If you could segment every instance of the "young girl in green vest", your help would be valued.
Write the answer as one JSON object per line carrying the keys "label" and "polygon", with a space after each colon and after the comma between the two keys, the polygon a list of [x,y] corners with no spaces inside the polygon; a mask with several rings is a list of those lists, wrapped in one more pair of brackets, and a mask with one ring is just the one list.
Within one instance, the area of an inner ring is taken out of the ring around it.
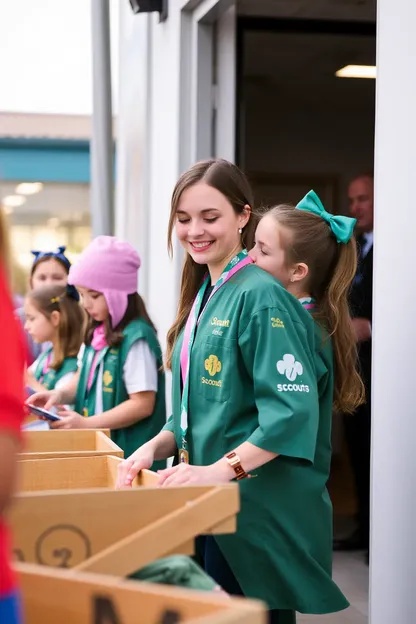
{"label": "young girl in green vest", "polygon": [[[113,237],[100,235],[87,247],[70,270],[68,283],[76,286],[82,297],[83,305],[88,315],[88,320],[80,355],[78,373],[70,383],[56,391],[34,395],[28,401],[49,408],[53,405],[75,403],[75,412],[64,411],[58,412],[62,420],[53,424],[54,428],[109,428],[113,439],[124,451],[126,456],[155,435],[165,423],[165,384],[161,351],[154,326],[148,315],[143,301],[137,292],[138,274],[140,258],[132,246]],[[162,462],[155,467],[167,464]]]}
{"label": "young girl in green vest", "polygon": [[[256,224],[251,212],[253,201],[251,190],[243,173],[236,166],[220,159],[198,163],[182,175],[173,192],[169,236],[175,231],[186,252],[177,317],[168,337],[168,362],[172,369],[172,416],[159,434],[120,465],[117,486],[126,487],[138,471],[179,450],[180,464],[160,472],[160,487],[223,483],[236,479],[240,486],[241,507],[234,535],[201,536],[197,544],[197,554],[206,571],[226,592],[264,600],[268,605],[272,624],[292,624],[296,619],[295,612],[322,614],[344,610],[349,604],[331,578],[332,556],[332,513],[328,490],[330,421],[333,398],[334,365],[329,353],[323,354],[322,340],[317,340],[315,323],[308,311],[275,278],[254,264],[246,251],[253,247]],[[355,274],[355,255],[351,221],[344,220],[345,243],[328,242],[332,255],[325,274],[316,273],[318,285],[332,284],[332,270],[347,281]],[[337,400],[353,409],[361,400],[362,385],[355,373],[353,358],[348,359],[337,380],[343,390]],[[343,316],[340,332],[352,342],[347,319]],[[334,236],[325,220],[321,222],[328,236]],[[336,292],[333,301],[340,303]]]}
{"label": "young girl in green vest", "polygon": [[[29,286],[31,290],[46,286],[66,286],[71,263],[65,254],[66,246],[61,246],[55,251],[50,251],[46,252],[38,251],[32,251],[34,258],[30,273]],[[28,364],[32,364],[35,359],[46,349],[50,347],[49,343],[43,344],[38,344],[33,341],[27,333],[26,334],[28,341]],[[25,318],[24,307],[16,309],[16,314],[24,326]]]}
{"label": "young girl in green vest", "polygon": [[27,383],[31,388],[39,390],[54,390],[65,386],[77,374],[77,357],[82,341],[84,315],[79,303],[79,295],[75,288],[53,285],[40,287],[32,291],[26,296],[24,304],[25,318],[25,328],[35,343],[50,343],[49,347],[38,356],[37,360],[29,367],[27,375]]}

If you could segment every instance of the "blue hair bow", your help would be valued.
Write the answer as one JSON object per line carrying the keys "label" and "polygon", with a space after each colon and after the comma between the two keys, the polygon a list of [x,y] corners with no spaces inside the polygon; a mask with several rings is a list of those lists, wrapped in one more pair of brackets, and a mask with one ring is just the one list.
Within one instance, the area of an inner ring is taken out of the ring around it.
{"label": "blue hair bow", "polygon": [[333,215],[327,212],[317,194],[312,189],[296,206],[297,209],[310,212],[319,216],[326,222],[327,222],[338,243],[346,244],[351,238],[353,234],[356,222],[356,219],[340,215]]}
{"label": "blue hair bow", "polygon": [[67,269],[69,271],[71,264],[68,258],[64,254],[66,247],[61,245],[56,251],[47,252],[37,251],[32,250],[31,252],[34,257],[33,268],[41,259],[46,258],[55,258],[59,260]]}
{"label": "blue hair bow", "polygon": [[80,298],[79,292],[78,291],[75,287],[75,286],[68,284],[66,288],[67,294],[70,297],[79,302]]}

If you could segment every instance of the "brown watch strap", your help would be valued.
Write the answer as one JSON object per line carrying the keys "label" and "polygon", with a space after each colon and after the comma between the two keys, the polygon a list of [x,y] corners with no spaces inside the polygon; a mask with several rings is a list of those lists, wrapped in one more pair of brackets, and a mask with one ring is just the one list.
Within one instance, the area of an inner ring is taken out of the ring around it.
{"label": "brown watch strap", "polygon": [[227,454],[225,457],[230,465],[233,469],[236,475],[237,480],[240,480],[244,478],[248,477],[248,475],[245,471],[241,464],[239,456],[233,451],[233,452]]}

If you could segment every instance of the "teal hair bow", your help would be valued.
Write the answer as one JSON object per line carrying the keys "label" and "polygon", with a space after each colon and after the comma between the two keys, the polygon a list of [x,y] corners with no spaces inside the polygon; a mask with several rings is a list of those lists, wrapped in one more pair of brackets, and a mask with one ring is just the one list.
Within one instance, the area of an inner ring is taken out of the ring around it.
{"label": "teal hair bow", "polygon": [[351,238],[353,234],[356,222],[356,219],[340,215],[332,215],[325,210],[321,201],[316,193],[312,189],[296,206],[297,209],[313,213],[319,216],[328,223],[338,243],[346,244]]}

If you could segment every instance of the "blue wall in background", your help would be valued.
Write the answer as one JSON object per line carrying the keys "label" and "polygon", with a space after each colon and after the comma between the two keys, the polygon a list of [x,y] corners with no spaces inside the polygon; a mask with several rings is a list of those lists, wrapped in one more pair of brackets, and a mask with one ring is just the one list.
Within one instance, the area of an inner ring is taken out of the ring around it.
{"label": "blue wall in background", "polygon": [[0,182],[8,180],[29,182],[33,181],[50,182],[90,183],[90,154],[88,141],[79,141],[44,139],[20,139],[0,138]]}

